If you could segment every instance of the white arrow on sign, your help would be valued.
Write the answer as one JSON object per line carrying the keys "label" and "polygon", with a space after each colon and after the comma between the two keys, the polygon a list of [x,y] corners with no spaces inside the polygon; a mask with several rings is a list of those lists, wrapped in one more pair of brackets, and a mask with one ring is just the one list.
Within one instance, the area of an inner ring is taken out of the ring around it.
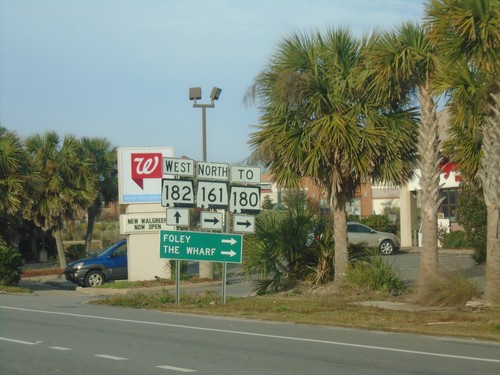
{"label": "white arrow on sign", "polygon": [[232,257],[237,254],[235,251],[231,250],[229,251],[221,251],[221,255],[230,255],[228,256]]}
{"label": "white arrow on sign", "polygon": [[231,243],[229,244],[233,245],[238,242],[233,238],[230,239],[222,239],[221,242],[224,243]]}

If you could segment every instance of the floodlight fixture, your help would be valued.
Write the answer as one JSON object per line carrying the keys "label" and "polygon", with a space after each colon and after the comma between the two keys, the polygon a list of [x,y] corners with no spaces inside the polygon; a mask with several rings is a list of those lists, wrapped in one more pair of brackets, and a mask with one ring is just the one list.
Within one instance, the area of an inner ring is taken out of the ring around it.
{"label": "floodlight fixture", "polygon": [[218,100],[220,96],[222,89],[215,87],[214,86],[210,95],[210,98],[213,100]]}
{"label": "floodlight fixture", "polygon": [[192,100],[200,100],[201,98],[201,88],[199,87],[189,88],[189,99]]}

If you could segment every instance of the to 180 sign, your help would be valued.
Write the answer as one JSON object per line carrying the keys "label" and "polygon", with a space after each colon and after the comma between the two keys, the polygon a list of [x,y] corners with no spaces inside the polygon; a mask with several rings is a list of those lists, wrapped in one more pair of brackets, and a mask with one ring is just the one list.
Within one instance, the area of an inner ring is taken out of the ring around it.
{"label": "to 180 sign", "polygon": [[232,186],[231,191],[229,203],[229,208],[230,212],[237,213],[247,213],[258,212],[260,209],[260,188],[255,186],[248,186],[244,187],[236,186]]}

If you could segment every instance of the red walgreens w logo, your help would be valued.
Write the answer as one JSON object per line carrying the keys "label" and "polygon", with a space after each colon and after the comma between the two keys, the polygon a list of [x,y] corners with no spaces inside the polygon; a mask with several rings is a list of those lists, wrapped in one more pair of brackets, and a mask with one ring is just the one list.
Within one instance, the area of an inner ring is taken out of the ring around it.
{"label": "red walgreens w logo", "polygon": [[151,179],[162,178],[162,172],[161,163],[163,156],[161,153],[131,153],[131,168],[132,180],[143,190],[143,179]]}

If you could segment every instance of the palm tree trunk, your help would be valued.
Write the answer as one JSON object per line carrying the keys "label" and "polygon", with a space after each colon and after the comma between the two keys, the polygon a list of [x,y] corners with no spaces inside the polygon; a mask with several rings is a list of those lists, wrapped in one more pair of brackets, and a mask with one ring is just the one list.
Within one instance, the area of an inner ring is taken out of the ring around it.
{"label": "palm tree trunk", "polygon": [[61,269],[65,269],[67,265],[66,259],[65,257],[65,253],[63,241],[62,230],[59,225],[59,227],[55,230],[54,234],[56,242],[57,254],[58,252],[59,265]]}
{"label": "palm tree trunk", "polygon": [[331,207],[333,207],[334,229],[335,246],[334,261],[335,274],[334,285],[334,290],[339,290],[342,284],[348,269],[348,249],[347,226],[347,217],[346,208],[347,198],[345,194],[340,192],[333,195]]}
{"label": "palm tree trunk", "polygon": [[421,293],[426,289],[431,278],[435,276],[439,270],[438,255],[438,224],[437,215],[439,207],[439,180],[440,176],[439,167],[439,159],[438,124],[436,112],[436,107],[429,88],[429,80],[424,85],[420,85],[419,90],[419,97],[421,109],[421,118],[419,130],[419,140],[418,144],[421,175],[420,183],[421,189],[422,231],[422,242],[420,262],[419,283]]}
{"label": "palm tree trunk", "polygon": [[86,253],[90,253],[92,243],[93,231],[94,226],[96,217],[99,215],[100,211],[101,203],[100,196],[98,196],[91,207],[87,211],[87,227],[85,239],[85,249]]}
{"label": "palm tree trunk", "polygon": [[488,120],[483,131],[483,144],[482,149],[483,153],[482,166],[480,173],[487,209],[487,250],[485,286],[485,298],[494,303],[500,303],[500,194],[500,120],[500,94],[493,95],[494,103],[492,106],[493,114]]}

